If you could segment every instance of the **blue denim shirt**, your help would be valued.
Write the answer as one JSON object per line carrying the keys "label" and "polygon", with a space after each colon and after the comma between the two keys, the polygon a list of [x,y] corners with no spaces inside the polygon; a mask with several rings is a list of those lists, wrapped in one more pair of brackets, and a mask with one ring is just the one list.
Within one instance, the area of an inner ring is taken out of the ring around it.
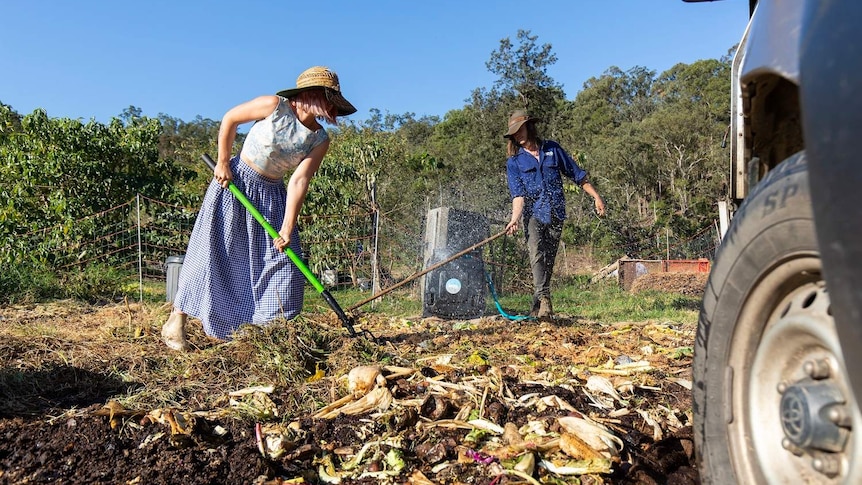
{"label": "blue denim shirt", "polygon": [[512,198],[524,197],[525,201],[523,217],[525,221],[531,216],[544,224],[550,224],[552,217],[562,221],[566,217],[562,178],[563,174],[580,186],[586,180],[587,174],[558,143],[549,140],[541,141],[538,161],[521,147],[517,154],[507,159],[507,177],[509,190]]}

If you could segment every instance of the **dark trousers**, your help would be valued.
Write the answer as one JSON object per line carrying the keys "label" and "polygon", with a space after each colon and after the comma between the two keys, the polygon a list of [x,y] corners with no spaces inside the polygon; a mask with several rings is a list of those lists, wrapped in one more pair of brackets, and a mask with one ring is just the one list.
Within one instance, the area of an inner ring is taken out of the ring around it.
{"label": "dark trousers", "polygon": [[550,284],[551,278],[562,232],[563,221],[553,218],[550,224],[543,224],[531,216],[525,223],[525,231],[534,285],[534,296],[533,300],[534,308],[538,303],[539,299],[543,297],[551,298]]}

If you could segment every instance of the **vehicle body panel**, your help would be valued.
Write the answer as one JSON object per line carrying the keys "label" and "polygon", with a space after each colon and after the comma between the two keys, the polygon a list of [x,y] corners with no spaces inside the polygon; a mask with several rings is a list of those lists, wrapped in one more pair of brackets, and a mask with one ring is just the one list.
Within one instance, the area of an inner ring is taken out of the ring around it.
{"label": "vehicle body panel", "polygon": [[806,2],[799,0],[778,0],[773,2],[759,2],[753,9],[751,18],[738,47],[732,66],[731,119],[731,150],[730,199],[737,203],[745,197],[766,172],[803,147],[799,123],[797,89],[798,84],[800,23]]}
{"label": "vehicle body panel", "polygon": [[862,168],[859,158],[862,153],[862,33],[859,29],[859,22],[862,18],[862,4],[855,1],[839,2],[814,2],[806,8],[801,58],[802,101],[812,196],[817,235],[826,278],[832,301],[832,312],[840,339],[849,379],[859,403],[862,390]]}
{"label": "vehicle body panel", "polygon": [[862,414],[858,405],[862,385],[862,168],[856,159],[862,151],[862,13],[862,2],[851,0],[749,0],[749,20],[732,62],[729,190],[727,200],[718,202],[737,211],[716,256],[702,303],[693,362],[693,422],[698,465],[703,483],[803,483],[841,485],[862,483]]}

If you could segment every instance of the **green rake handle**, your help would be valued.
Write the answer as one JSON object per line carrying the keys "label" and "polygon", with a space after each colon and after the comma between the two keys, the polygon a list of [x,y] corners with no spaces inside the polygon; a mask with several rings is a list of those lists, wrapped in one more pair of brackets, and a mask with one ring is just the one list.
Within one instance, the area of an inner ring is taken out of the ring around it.
{"label": "green rake handle", "polygon": [[[357,334],[351,321],[334,298],[305,264],[295,253],[290,247],[285,247],[284,252],[299,269],[316,290],[325,300],[338,317],[342,324],[348,331],[351,337],[355,337]],[[274,240],[282,236],[274,228],[248,199],[242,191],[230,181],[228,188],[238,200],[266,231]],[[208,154],[203,154],[202,158],[209,168],[214,171],[216,164]]]}

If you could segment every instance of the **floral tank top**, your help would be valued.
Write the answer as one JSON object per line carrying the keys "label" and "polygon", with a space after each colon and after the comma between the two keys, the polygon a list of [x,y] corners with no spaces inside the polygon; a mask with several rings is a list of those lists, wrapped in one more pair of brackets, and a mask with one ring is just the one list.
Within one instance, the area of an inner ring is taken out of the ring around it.
{"label": "floral tank top", "polygon": [[282,179],[286,173],[296,168],[302,160],[306,158],[313,149],[328,139],[328,134],[325,129],[321,128],[315,131],[308,128],[297,119],[286,98],[279,97],[279,102],[275,110],[269,116],[254,123],[248,133],[241,150],[241,159],[257,167],[265,177],[273,179]]}

